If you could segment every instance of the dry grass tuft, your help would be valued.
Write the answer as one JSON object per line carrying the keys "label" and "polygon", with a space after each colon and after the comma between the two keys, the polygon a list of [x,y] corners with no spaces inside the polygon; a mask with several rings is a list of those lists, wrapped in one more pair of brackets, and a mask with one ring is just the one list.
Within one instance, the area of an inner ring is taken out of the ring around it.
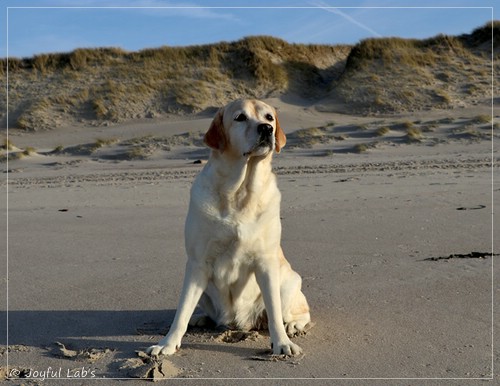
{"label": "dry grass tuft", "polygon": [[419,128],[413,127],[407,130],[406,138],[411,142],[420,142],[422,138],[422,132]]}
{"label": "dry grass tuft", "polygon": [[376,135],[380,137],[383,136],[384,136],[390,132],[390,128],[386,126],[382,127],[381,127],[376,131]]}
{"label": "dry grass tuft", "polygon": [[358,144],[354,146],[354,152],[359,154],[367,152],[370,148],[370,146],[366,144]]}
{"label": "dry grass tuft", "polygon": [[491,123],[492,121],[492,116],[490,115],[479,115],[475,117],[473,121],[476,123],[482,124]]}
{"label": "dry grass tuft", "polygon": [[5,138],[3,142],[3,144],[1,148],[2,150],[11,151],[14,149],[14,145],[13,144],[10,140],[11,139]]}
{"label": "dry grass tuft", "polygon": [[32,156],[30,155],[36,154],[36,149],[33,147],[27,147],[22,151],[23,155],[28,156]]}

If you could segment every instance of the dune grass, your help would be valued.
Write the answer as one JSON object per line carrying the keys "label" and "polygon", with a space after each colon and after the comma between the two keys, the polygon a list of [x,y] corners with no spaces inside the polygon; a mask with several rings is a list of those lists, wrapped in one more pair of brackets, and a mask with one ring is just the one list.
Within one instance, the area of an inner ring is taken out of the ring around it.
{"label": "dune grass", "polygon": [[[37,93],[31,95],[30,102],[26,104],[26,86],[23,90],[24,101],[11,98],[11,102],[24,103],[16,123],[17,128],[27,130],[46,129],[57,123],[51,117],[50,111],[62,111],[76,119],[116,122],[151,115],[167,113],[196,113],[210,107],[223,105],[232,99],[243,97],[262,98],[269,95],[282,93],[291,88],[303,96],[325,94],[328,90],[324,88],[324,78],[332,78],[330,64],[347,56],[349,47],[343,46],[290,44],[277,38],[262,36],[246,38],[235,42],[225,42],[200,46],[178,47],[163,47],[130,52],[117,48],[80,49],[67,53],[40,54],[31,58],[0,60],[2,75],[8,69],[12,85],[29,78]],[[12,96],[16,93],[15,87],[12,87]]]}
{"label": "dune grass", "polygon": [[[68,53],[48,53],[22,59],[16,58],[0,59],[0,75],[9,70],[9,109],[16,112],[16,126],[27,131],[49,129],[67,120],[106,124],[139,118],[160,116],[169,113],[180,114],[201,112],[240,97],[265,98],[287,94],[313,100],[331,97],[348,105],[352,111],[365,114],[426,109],[440,103],[442,108],[454,107],[456,103],[492,92],[488,84],[474,80],[483,76],[485,63],[491,61],[488,51],[492,33],[500,37],[500,22],[479,27],[469,35],[455,36],[441,35],[424,40],[393,38],[377,38],[364,40],[354,46],[305,44],[292,44],[270,36],[247,37],[238,41],[185,47],[162,47],[131,52],[115,47],[88,49],[78,49]],[[460,91],[453,87],[460,84],[469,84]]]}
{"label": "dune grass", "polygon": [[386,126],[385,126],[378,128],[376,132],[376,135],[380,137],[383,136],[384,136],[390,132],[390,128]]}
{"label": "dune grass", "polygon": [[14,149],[14,145],[13,144],[10,140],[11,139],[5,138],[1,147],[2,150],[11,151]]}
{"label": "dune grass", "polygon": [[477,123],[484,124],[491,123],[492,121],[492,116],[490,115],[479,115],[475,117],[473,121],[475,122],[473,123]]}
{"label": "dune grass", "polygon": [[[439,35],[425,40],[395,38],[372,38],[363,40],[352,49],[347,59],[344,73],[335,83],[337,98],[356,112],[364,114],[373,114],[403,112],[434,108],[448,108],[461,106],[465,103],[475,104],[474,98],[480,95],[486,98],[491,95],[491,78],[484,70],[491,67],[491,43],[492,33],[500,39],[500,22],[486,24],[469,34],[455,36]],[[474,82],[474,86],[463,87]]]}
{"label": "dune grass", "polygon": [[422,132],[419,128],[413,127],[408,129],[407,128],[406,137],[409,142],[420,142],[423,136]]}

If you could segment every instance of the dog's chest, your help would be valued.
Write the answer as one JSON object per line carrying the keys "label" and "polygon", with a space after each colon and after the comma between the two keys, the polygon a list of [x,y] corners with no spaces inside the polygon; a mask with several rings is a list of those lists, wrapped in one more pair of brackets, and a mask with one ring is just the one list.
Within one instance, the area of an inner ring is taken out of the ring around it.
{"label": "dog's chest", "polygon": [[246,270],[246,266],[253,265],[255,258],[263,254],[265,250],[269,248],[268,242],[269,238],[264,235],[267,230],[270,223],[274,221],[261,213],[260,214],[244,215],[238,211],[234,212],[230,211],[225,213],[219,213],[211,218],[210,230],[211,234],[207,250],[207,257],[215,272],[224,272],[224,275],[232,276],[237,274],[240,270]]}
{"label": "dog's chest", "polygon": [[234,255],[238,253],[243,253],[248,254],[258,250],[258,241],[263,225],[260,218],[242,218],[242,216],[234,216],[230,213],[224,216],[219,216],[213,219],[213,234],[211,240],[217,250],[218,254],[230,255]]}
{"label": "dog's chest", "polygon": [[241,245],[249,247],[250,245],[255,244],[255,240],[259,238],[269,225],[279,219],[279,212],[273,211],[269,201],[263,197],[256,194],[243,194],[229,200],[225,197],[213,197],[210,201],[206,200],[202,216],[207,222],[207,231],[211,234],[211,238],[223,247],[237,246]]}
{"label": "dog's chest", "polygon": [[239,253],[235,250],[226,249],[226,253],[220,254],[215,258],[209,261],[212,269],[212,280],[216,283],[217,287],[222,288],[241,281],[246,281],[251,272],[253,272],[253,262],[254,258],[251,254]]}
{"label": "dog's chest", "polygon": [[279,215],[279,207],[280,195],[273,178],[268,179],[268,183],[262,186],[253,184],[245,184],[240,188],[229,194],[212,180],[202,174],[193,187],[187,230],[187,245],[198,252],[192,254],[205,261],[206,266],[211,270],[213,275],[230,282],[234,282],[237,277],[246,276],[245,272],[250,272],[256,260],[275,250],[279,247],[281,229]]}

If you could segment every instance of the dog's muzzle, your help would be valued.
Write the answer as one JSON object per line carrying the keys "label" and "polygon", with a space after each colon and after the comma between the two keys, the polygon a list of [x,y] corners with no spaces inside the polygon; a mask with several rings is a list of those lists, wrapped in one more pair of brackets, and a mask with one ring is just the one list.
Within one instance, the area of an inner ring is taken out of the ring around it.
{"label": "dog's muzzle", "polygon": [[273,140],[273,127],[269,124],[259,124],[257,127],[257,132],[259,136],[258,140],[254,146],[247,152],[243,154],[245,156],[256,155],[256,152],[263,153],[259,155],[264,155],[263,150],[267,151],[272,149],[274,145]]}
{"label": "dog's muzzle", "polygon": [[272,147],[273,143],[272,144],[273,132],[273,127],[269,124],[259,124],[257,128],[257,132],[259,135],[259,141],[258,146],[263,147],[268,146]]}

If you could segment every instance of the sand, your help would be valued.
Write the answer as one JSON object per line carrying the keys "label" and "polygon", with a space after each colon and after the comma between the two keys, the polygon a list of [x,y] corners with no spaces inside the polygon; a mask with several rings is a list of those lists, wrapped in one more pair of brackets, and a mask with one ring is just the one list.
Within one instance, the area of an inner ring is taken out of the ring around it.
{"label": "sand", "polygon": [[[488,108],[436,111],[419,115],[373,118],[321,113],[312,108],[271,100],[280,110],[280,121],[289,136],[289,146],[273,159],[282,195],[283,250],[294,268],[301,276],[315,326],[305,335],[293,339],[305,350],[300,357],[274,358],[269,355],[269,335],[264,331],[247,334],[209,329],[189,329],[179,353],[156,361],[145,356],[144,350],[164,334],[173,318],[181,286],[185,261],[183,230],[191,181],[203,166],[192,161],[206,159],[208,152],[198,145],[199,133],[207,129],[211,117],[163,118],[104,128],[71,127],[31,134],[11,133],[9,138],[21,151],[30,145],[37,149],[28,156],[9,162],[8,186],[4,177],[2,207],[5,212],[8,188],[8,297],[1,297],[0,329],[8,332],[9,353],[6,336],[0,336],[1,377],[14,376],[10,384],[36,384],[40,378],[48,385],[66,385],[69,377],[81,384],[93,384],[95,378],[107,378],[106,385],[130,377],[128,384],[144,384],[146,378],[157,380],[169,378],[172,385],[262,385],[328,384],[343,385],[444,385],[484,384],[499,365],[498,334],[492,335],[499,322],[497,303],[499,266],[491,252],[500,253],[500,242],[492,237],[492,211],[498,212],[499,182],[492,183],[492,137],[485,124],[471,123]],[[431,121],[437,122],[417,140],[410,141],[395,123],[411,120],[420,130]],[[66,148],[95,142],[96,138],[114,138],[93,152],[51,152],[57,145]],[[150,135],[142,144],[149,151],[136,159],[116,156],[133,146],[124,142]],[[188,142],[166,142],[157,138],[188,132],[193,133]],[[6,289],[6,264],[0,265],[2,290]],[[392,128],[381,138],[375,133],[384,124]],[[5,220],[0,227],[6,235]],[[301,128],[310,134],[298,135]]]}

